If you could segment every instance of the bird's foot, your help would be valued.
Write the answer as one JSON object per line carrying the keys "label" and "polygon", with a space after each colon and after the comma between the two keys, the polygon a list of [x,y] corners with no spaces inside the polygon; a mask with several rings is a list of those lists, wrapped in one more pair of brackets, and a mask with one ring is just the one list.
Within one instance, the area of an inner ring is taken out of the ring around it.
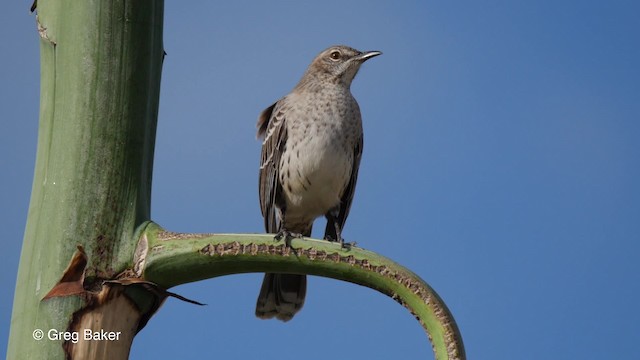
{"label": "bird's foot", "polygon": [[291,240],[295,238],[301,239],[303,236],[302,234],[298,233],[291,232],[287,230],[283,229],[284,230],[281,230],[275,235],[274,240],[278,241],[283,240],[284,240],[285,244],[287,247],[291,247]]}
{"label": "bird's foot", "polygon": [[336,242],[340,243],[341,247],[344,249],[349,249],[352,247],[356,247],[357,243],[355,242],[345,242],[343,238],[340,235],[338,239],[334,239],[333,237],[329,236],[325,236],[324,240],[331,242]]}

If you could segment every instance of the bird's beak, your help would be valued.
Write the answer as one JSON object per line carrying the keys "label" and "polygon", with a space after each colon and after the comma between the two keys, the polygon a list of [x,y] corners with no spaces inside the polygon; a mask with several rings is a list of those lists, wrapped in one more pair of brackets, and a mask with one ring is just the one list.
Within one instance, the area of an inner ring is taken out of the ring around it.
{"label": "bird's beak", "polygon": [[367,51],[358,56],[357,59],[362,62],[363,62],[371,58],[382,54],[382,52],[378,51]]}

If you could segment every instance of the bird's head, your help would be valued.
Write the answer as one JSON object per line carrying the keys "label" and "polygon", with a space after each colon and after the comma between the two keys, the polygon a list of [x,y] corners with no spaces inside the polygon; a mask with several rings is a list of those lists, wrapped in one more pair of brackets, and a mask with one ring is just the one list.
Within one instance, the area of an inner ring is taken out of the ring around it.
{"label": "bird's head", "polygon": [[314,79],[326,79],[333,83],[341,83],[349,87],[363,62],[371,58],[383,54],[379,51],[370,51],[362,52],[347,46],[340,45],[338,46],[333,46],[323,51],[315,57],[304,76],[302,81]]}

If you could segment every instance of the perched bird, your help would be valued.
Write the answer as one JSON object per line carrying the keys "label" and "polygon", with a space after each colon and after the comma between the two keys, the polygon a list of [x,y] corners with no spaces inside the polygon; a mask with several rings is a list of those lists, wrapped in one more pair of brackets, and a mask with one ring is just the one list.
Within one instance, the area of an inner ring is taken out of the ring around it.
{"label": "perched bird", "polygon": [[[263,111],[257,122],[257,138],[263,138],[259,176],[259,193],[261,209],[267,233],[277,233],[276,239],[284,238],[287,243],[291,237],[310,236],[314,219],[324,215],[327,220],[325,239],[343,244],[341,233],[351,205],[354,193],[363,146],[363,135],[360,109],[350,90],[351,84],[360,67],[367,60],[382,53],[378,51],[362,52],[346,46],[333,46],[321,52],[312,62],[293,91]],[[256,308],[256,316],[264,319],[275,318],[287,322],[303,307],[306,291],[306,275],[266,273],[264,278]]]}

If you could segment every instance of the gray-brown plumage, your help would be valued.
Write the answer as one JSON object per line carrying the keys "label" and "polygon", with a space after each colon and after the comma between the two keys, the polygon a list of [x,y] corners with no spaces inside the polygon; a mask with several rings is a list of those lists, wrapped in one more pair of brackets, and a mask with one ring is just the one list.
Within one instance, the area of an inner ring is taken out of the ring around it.
{"label": "gray-brown plumage", "polygon": [[[350,90],[351,83],[363,62],[382,53],[378,51],[362,52],[346,46],[335,46],[322,51],[313,61],[293,91],[263,111],[257,123],[259,138],[263,138],[259,182],[260,205],[267,233],[277,233],[276,239],[303,236],[310,236],[314,219],[324,215],[327,219],[325,239],[343,243],[341,232],[349,212],[354,193],[363,145],[363,136],[360,109]],[[306,291],[306,276],[290,274],[269,274],[265,275],[256,306],[256,316],[266,319],[275,317],[283,321],[288,321],[303,307]]]}

